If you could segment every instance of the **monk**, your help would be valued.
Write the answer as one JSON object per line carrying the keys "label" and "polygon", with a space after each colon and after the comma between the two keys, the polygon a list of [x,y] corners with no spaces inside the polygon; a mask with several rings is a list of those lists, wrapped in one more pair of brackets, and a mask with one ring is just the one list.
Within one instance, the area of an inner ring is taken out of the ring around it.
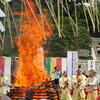
{"label": "monk", "polygon": [[80,85],[84,82],[85,82],[86,78],[82,73],[81,69],[80,68],[77,70],[77,74],[72,77],[72,79],[74,90],[72,98],[72,100],[85,100],[85,94],[83,86]]}
{"label": "monk", "polygon": [[72,98],[70,94],[70,90],[68,86],[68,82],[66,80],[64,87],[63,89],[62,87],[62,92],[60,98],[60,100],[72,100]]}
{"label": "monk", "polygon": [[63,88],[65,84],[66,80],[68,83],[69,86],[71,82],[71,78],[66,75],[68,74],[64,71],[60,79],[59,78],[59,82],[60,88]]}
{"label": "monk", "polygon": [[0,75],[0,94],[6,95],[7,93],[8,88],[7,87],[8,77],[4,75],[4,72],[1,72]]}
{"label": "monk", "polygon": [[97,82],[96,71],[94,70],[90,70],[89,73],[89,77],[86,81],[86,89],[88,93],[87,98],[87,100],[98,100],[96,99],[98,95],[97,94]]}

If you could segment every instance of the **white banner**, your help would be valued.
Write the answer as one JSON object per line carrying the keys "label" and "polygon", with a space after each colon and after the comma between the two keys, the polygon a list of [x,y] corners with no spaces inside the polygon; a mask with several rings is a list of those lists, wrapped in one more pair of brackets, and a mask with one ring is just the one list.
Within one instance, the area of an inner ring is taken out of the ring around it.
{"label": "white banner", "polygon": [[76,51],[68,51],[67,54],[67,63],[68,61],[67,65],[68,63],[67,74],[70,78],[71,77],[75,74],[76,74],[76,71],[78,67],[78,52]]}
{"label": "white banner", "polygon": [[62,58],[62,74],[65,70],[66,73],[67,69],[67,59],[66,58]]}
{"label": "white banner", "polygon": [[10,85],[11,79],[11,57],[4,57],[5,59],[5,65],[4,70],[5,74],[8,78],[9,80],[8,81]]}
{"label": "white banner", "polygon": [[88,60],[88,70],[95,70],[95,60]]}

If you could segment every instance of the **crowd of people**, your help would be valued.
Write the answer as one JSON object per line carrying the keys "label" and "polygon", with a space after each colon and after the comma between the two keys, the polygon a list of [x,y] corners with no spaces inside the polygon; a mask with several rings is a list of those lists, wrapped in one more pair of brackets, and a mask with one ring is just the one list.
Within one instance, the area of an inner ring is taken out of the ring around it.
{"label": "crowd of people", "polygon": [[96,71],[91,69],[92,70],[88,71],[88,74],[86,74],[86,72],[81,70],[81,68],[79,67],[76,72],[76,75],[71,76],[73,77],[68,77],[66,72],[64,71],[62,74],[61,76],[61,74],[57,67],[54,68],[55,84],[59,87],[60,95],[60,100],[100,100],[99,91],[100,93],[100,84],[98,80]]}
{"label": "crowd of people", "polygon": [[[54,72],[55,80],[55,85],[58,87],[60,95],[60,100],[100,100],[100,84],[98,80],[97,73],[95,70],[89,70],[87,75],[86,72],[81,70],[81,66],[80,68],[79,66],[76,72],[76,74],[71,77],[69,77],[68,78],[67,73],[65,70],[62,74],[59,70],[58,67],[54,67],[53,74]],[[7,76],[5,76],[3,72],[0,72],[0,97],[1,97],[3,97],[1,96],[7,94],[7,91],[10,90],[6,87],[8,87],[8,80]],[[0,100],[2,99],[0,98],[1,99]]]}

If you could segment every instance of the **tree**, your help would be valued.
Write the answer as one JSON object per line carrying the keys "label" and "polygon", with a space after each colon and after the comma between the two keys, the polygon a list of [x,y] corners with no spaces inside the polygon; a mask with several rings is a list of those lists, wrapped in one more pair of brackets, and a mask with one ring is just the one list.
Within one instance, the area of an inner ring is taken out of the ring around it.
{"label": "tree", "polygon": [[[13,2],[9,3],[9,5],[8,9],[9,8],[9,9],[4,10],[6,9],[4,8],[8,5],[3,5],[1,1],[0,3],[0,7],[1,7],[3,11],[5,11],[5,12],[7,16],[8,17],[5,17],[4,21],[2,18],[2,20],[5,24],[6,32],[2,33],[2,38],[4,39],[3,42],[2,47],[0,49],[0,56],[18,56],[18,54],[17,49],[15,44],[14,39],[17,34],[17,32],[15,28],[15,25],[13,19],[11,15],[11,13],[13,13],[15,11],[21,11],[21,5],[20,1],[16,1],[18,2]],[[16,23],[17,25],[18,23],[19,17],[15,16],[14,15],[14,19]],[[9,7],[10,7],[11,7],[11,10],[10,9]],[[11,30],[11,34],[10,32]],[[12,12],[11,11],[12,10]]]}
{"label": "tree", "polygon": [[[76,34],[76,26],[73,26],[75,31],[75,34],[73,34],[71,23],[69,18],[69,16],[64,9],[64,25],[62,29],[61,30],[63,37],[61,38],[58,37],[57,34],[58,33],[57,28],[55,28],[54,33],[54,38],[52,38],[52,39],[49,43],[49,55],[47,56],[66,56],[66,52],[69,50],[87,49],[89,49],[91,46],[91,37],[92,33],[95,34],[97,34],[97,32],[93,33],[93,27],[92,23],[90,19],[89,13],[88,13],[87,9],[85,9],[87,16],[88,26],[87,28],[86,16],[85,16],[83,7],[82,0],[76,0],[76,4],[77,18],[78,34]],[[75,7],[74,2],[69,2],[67,1],[70,13],[70,15],[75,23],[76,24]],[[57,1],[56,0],[52,0],[54,9],[55,11],[55,13],[58,19],[57,5]],[[99,22],[100,22],[100,18],[99,14],[100,16],[99,10],[100,12],[100,2],[98,2],[98,14]],[[65,0],[62,1],[64,1],[64,5],[66,9],[67,9],[67,8]],[[81,5],[78,5],[78,3],[81,3]],[[62,13],[62,9],[61,12],[59,13]],[[99,23],[99,28],[100,26],[100,25]],[[89,31],[88,29],[89,27]],[[60,6],[61,8],[61,5]],[[61,16],[60,17],[61,19]]]}
{"label": "tree", "polygon": [[79,34],[78,36],[74,36],[73,33],[71,26],[71,24],[69,20],[69,17],[65,17],[63,29],[62,33],[63,37],[61,38],[60,39],[57,32],[57,28],[55,28],[54,33],[54,38],[51,39],[49,43],[50,43],[49,46],[48,51],[49,49],[49,55],[47,56],[62,56],[60,57],[64,56],[63,57],[67,55],[67,51],[77,50],[82,49],[89,49],[91,45],[91,38],[88,31],[87,30],[86,26],[84,26],[84,24],[80,26],[79,27],[79,31],[78,29],[79,33]]}
{"label": "tree", "polygon": [[[89,32],[87,26],[86,21],[82,4],[81,0],[76,0],[76,4],[81,3],[81,6],[77,5],[76,7],[77,13],[77,23],[78,27],[77,29],[79,30],[76,30],[76,22],[75,11],[75,7],[74,2],[69,2],[69,0],[67,0],[68,6],[69,7],[70,15],[75,23],[75,26],[74,24],[72,29],[72,27],[70,19],[68,14],[63,8],[63,16],[64,14],[63,22],[64,22],[62,27],[61,28],[62,38],[59,38],[58,34],[58,30],[56,25],[53,19],[52,21],[54,24],[54,36],[51,41],[50,39],[47,43],[46,48],[48,49],[49,53],[48,57],[49,56],[66,56],[66,51],[71,50],[77,50],[81,48],[83,49],[90,48],[91,42],[91,37],[90,37],[92,32],[92,30],[90,30],[91,32]],[[5,47],[4,49],[0,51],[0,55],[10,56],[13,55],[17,56],[17,52],[15,44],[14,43],[14,48],[11,48],[11,43],[9,34],[8,30],[8,26],[6,26],[6,30],[7,30],[5,34]],[[13,11],[21,11],[22,9],[22,3],[18,0],[16,1],[12,2],[11,1],[10,6]],[[49,1],[49,5],[51,1],[52,2],[56,16],[58,19],[57,2],[58,0],[46,0],[48,1]],[[48,10],[48,7],[45,1],[47,1],[45,0],[42,0],[41,7],[43,8],[47,8]],[[14,27],[12,27],[12,31],[13,39],[16,34],[17,34]],[[18,24],[19,17],[15,16],[14,15],[16,23]],[[88,16],[87,16],[90,23],[89,24],[89,28],[92,29],[91,21],[90,21]],[[52,13],[48,12],[49,18],[52,19],[51,14]],[[66,0],[62,0],[64,1],[64,5],[67,10],[66,2],[65,2]],[[11,26],[14,26],[14,24],[12,20],[11,22]],[[99,17],[100,19],[100,10],[98,10]],[[60,15],[62,14],[62,10],[60,10]],[[74,28],[75,33],[74,35],[73,30]],[[98,9],[100,9],[100,6],[98,6]],[[75,31],[78,31],[78,34],[76,34],[77,32]],[[49,42],[49,47],[47,46],[48,44]],[[60,7],[62,6],[60,3]],[[99,2],[98,5],[100,4]],[[61,15],[60,18],[62,17]],[[11,16],[10,18],[12,19]],[[34,1],[36,0],[32,0]]]}

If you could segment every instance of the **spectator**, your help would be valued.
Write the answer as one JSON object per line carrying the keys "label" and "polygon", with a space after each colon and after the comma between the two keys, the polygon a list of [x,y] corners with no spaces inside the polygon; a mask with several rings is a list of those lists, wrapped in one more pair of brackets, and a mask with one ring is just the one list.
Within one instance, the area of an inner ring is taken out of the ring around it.
{"label": "spectator", "polygon": [[59,86],[59,80],[61,76],[61,72],[59,71],[57,67],[54,67],[54,72],[53,70],[54,76],[55,80],[54,78],[55,82],[55,85],[58,86]]}
{"label": "spectator", "polygon": [[88,93],[87,98],[87,100],[96,100],[97,96],[97,82],[96,71],[94,70],[90,70],[89,73],[90,76],[89,77],[86,81],[86,88],[88,89],[86,89]]}

